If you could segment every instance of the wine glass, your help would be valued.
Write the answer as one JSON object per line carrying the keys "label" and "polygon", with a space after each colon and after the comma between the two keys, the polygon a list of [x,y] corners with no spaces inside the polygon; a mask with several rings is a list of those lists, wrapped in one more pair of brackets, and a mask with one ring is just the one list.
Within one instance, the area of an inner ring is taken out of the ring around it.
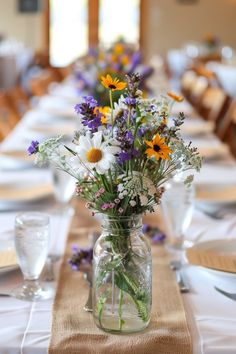
{"label": "wine glass", "polygon": [[64,171],[51,164],[51,168],[53,184],[53,188],[54,196],[59,205],[62,210],[69,211],[69,209],[68,204],[72,197],[75,190],[75,181],[74,177],[73,177]]}
{"label": "wine glass", "polygon": [[43,268],[48,254],[49,236],[49,217],[47,214],[39,212],[23,212],[25,213],[18,214],[15,219],[15,247],[17,260],[23,274],[24,282],[21,286],[15,289],[11,293],[12,296],[22,300],[31,301],[39,301],[50,298],[52,296],[53,292],[52,288],[48,286],[40,284],[38,279]]}
{"label": "wine glass", "polygon": [[189,246],[189,242],[184,239],[185,233],[191,222],[193,213],[194,203],[194,196],[195,194],[193,185],[188,186],[184,184],[183,179],[179,178],[172,178],[165,186],[165,191],[162,197],[161,203],[163,212],[164,219],[167,227],[167,232],[169,236],[171,241],[170,246],[175,249],[183,249]]}

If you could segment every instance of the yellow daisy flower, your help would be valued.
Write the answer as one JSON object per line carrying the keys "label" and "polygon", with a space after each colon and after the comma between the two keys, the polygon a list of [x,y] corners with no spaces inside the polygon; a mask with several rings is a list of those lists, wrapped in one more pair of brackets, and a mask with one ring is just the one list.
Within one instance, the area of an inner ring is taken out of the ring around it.
{"label": "yellow daisy flower", "polygon": [[122,66],[123,64],[124,66],[129,64],[129,57],[127,55],[123,55],[121,59]]}
{"label": "yellow daisy flower", "polygon": [[102,114],[101,119],[102,124],[107,124],[107,114],[109,114],[111,110],[109,106],[103,106],[105,107],[98,106],[100,107],[95,107],[94,110],[94,112],[100,111],[99,112]]}
{"label": "yellow daisy flower", "polygon": [[105,78],[105,76],[102,76],[101,78],[101,82],[104,87],[109,89],[113,91],[119,90],[123,90],[126,86],[127,84],[124,82],[119,82],[121,81],[117,78],[113,79],[108,73]]}
{"label": "yellow daisy flower", "polygon": [[123,53],[124,51],[124,45],[121,43],[116,43],[114,46],[113,51],[114,53],[119,55]]}
{"label": "yellow daisy flower", "polygon": [[184,99],[184,97],[176,94],[172,92],[167,92],[167,95],[175,101],[178,102],[182,102]]}
{"label": "yellow daisy flower", "polygon": [[162,159],[170,159],[170,158],[169,154],[173,152],[172,151],[165,143],[165,139],[163,138],[158,134],[156,134],[153,139],[152,141],[145,141],[146,143],[149,147],[145,152],[149,158],[153,157],[157,160]]}
{"label": "yellow daisy flower", "polygon": [[111,59],[112,63],[116,63],[118,60],[118,58],[116,54],[112,54],[111,57]]}

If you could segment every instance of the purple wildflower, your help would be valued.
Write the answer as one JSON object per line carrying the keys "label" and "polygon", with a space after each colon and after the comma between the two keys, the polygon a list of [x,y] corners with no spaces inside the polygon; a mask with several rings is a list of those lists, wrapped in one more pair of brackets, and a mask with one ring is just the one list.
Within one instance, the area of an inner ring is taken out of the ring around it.
{"label": "purple wildflower", "polygon": [[143,137],[145,135],[146,131],[147,130],[143,127],[139,127],[138,130],[138,135],[139,137]]}
{"label": "purple wildflower", "polygon": [[131,156],[129,152],[121,151],[118,156],[118,162],[121,164],[125,163],[125,162],[130,160],[131,158]]}
{"label": "purple wildflower", "polygon": [[83,72],[77,71],[75,75],[76,75],[76,79],[78,80],[78,86],[79,84],[78,90],[79,88],[79,92],[80,94],[83,90],[87,89],[91,89],[90,90],[92,89],[94,84],[92,80],[89,80],[89,79]]}
{"label": "purple wildflower", "polygon": [[153,68],[148,66],[143,65],[140,69],[140,72],[141,82],[145,81],[143,80],[147,78],[153,73]]}
{"label": "purple wildflower", "polygon": [[142,232],[145,233],[149,232],[150,230],[150,225],[148,224],[143,224],[142,228]]}
{"label": "purple wildflower", "polygon": [[96,132],[99,126],[101,126],[101,114],[98,109],[94,109],[98,106],[98,102],[91,96],[84,96],[83,98],[83,102],[76,105],[75,108],[76,113],[80,114],[81,116],[82,123],[83,125],[88,127],[92,132]]}
{"label": "purple wildflower", "polygon": [[125,104],[132,107],[135,107],[137,103],[137,99],[135,98],[130,97],[126,97],[124,101]]}
{"label": "purple wildflower", "polygon": [[101,124],[101,119],[98,117],[95,118],[91,120],[87,120],[87,121],[85,120],[82,122],[84,126],[89,126],[87,127],[93,131],[93,132],[97,130],[97,129]]}
{"label": "purple wildflower", "polygon": [[131,65],[129,71],[130,72],[132,73],[139,63],[140,63],[141,59],[141,53],[139,52],[134,52],[134,53],[131,58]]}
{"label": "purple wildflower", "polygon": [[131,131],[127,131],[124,136],[124,140],[125,139],[127,143],[132,144],[134,140],[134,137]]}
{"label": "purple wildflower", "polygon": [[163,242],[165,240],[166,236],[165,234],[160,231],[157,227],[154,227],[148,224],[143,224],[142,231],[148,235],[151,239],[154,244],[159,244]]}
{"label": "purple wildflower", "polygon": [[136,148],[131,148],[128,152],[126,151],[121,151],[118,156],[118,163],[123,164],[121,163],[125,163],[125,162],[130,160],[135,157],[139,156],[140,153],[139,150],[135,149]]}
{"label": "purple wildflower", "polygon": [[95,100],[93,96],[83,96],[84,102],[84,103],[88,104],[91,108],[96,108],[94,107],[98,106],[98,102]]}
{"label": "purple wildflower", "polygon": [[38,151],[39,142],[37,141],[32,141],[30,145],[27,150],[29,156],[30,155],[37,153]]}
{"label": "purple wildflower", "polygon": [[69,260],[68,262],[73,270],[77,270],[78,271],[80,269],[81,265],[88,265],[92,264],[93,253],[93,249],[91,248],[80,248],[76,245],[73,245],[72,248],[72,252],[73,252],[72,256]]}
{"label": "purple wildflower", "polygon": [[153,234],[151,238],[151,239],[154,244],[158,244],[163,242],[165,240],[166,236],[165,234],[158,232],[157,232]]}

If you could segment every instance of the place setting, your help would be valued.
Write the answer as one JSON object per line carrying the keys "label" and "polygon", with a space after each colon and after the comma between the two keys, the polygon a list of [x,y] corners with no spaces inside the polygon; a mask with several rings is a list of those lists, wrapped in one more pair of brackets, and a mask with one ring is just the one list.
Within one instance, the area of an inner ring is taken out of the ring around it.
{"label": "place setting", "polygon": [[24,181],[19,181],[0,183],[0,210],[16,210],[20,207],[25,206],[29,203],[34,203],[49,197],[53,195],[53,188],[51,183],[45,182],[32,181],[22,180]]}

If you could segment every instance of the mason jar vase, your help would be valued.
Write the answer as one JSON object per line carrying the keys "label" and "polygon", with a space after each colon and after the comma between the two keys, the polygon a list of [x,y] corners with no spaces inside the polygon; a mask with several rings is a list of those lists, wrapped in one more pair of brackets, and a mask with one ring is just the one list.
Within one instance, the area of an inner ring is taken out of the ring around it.
{"label": "mason jar vase", "polygon": [[152,265],[151,250],[148,238],[142,232],[142,218],[140,214],[128,217],[114,217],[102,216],[102,233],[96,242],[94,247],[93,268],[93,314],[96,325],[101,329],[107,332],[120,333],[129,333],[141,331],[147,327],[150,321],[150,317],[152,298]]}

